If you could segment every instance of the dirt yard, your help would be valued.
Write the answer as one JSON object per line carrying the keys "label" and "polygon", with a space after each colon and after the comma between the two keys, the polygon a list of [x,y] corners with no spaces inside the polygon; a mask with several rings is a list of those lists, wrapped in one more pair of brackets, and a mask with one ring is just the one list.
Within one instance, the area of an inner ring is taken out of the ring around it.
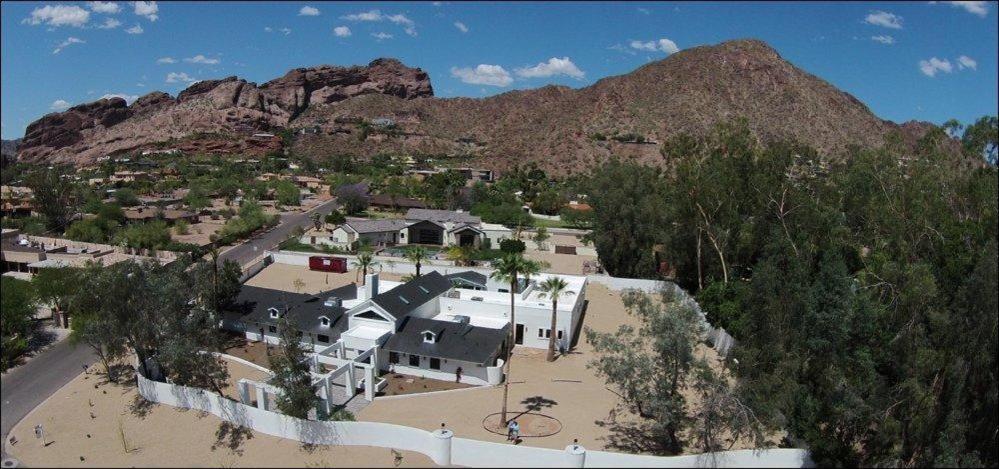
{"label": "dirt yard", "polygon": [[[595,357],[591,347],[581,336],[576,349],[550,363],[545,360],[546,351],[526,348],[516,348],[512,362],[509,409],[513,418],[523,411],[552,416],[560,422],[562,431],[549,437],[523,438],[523,445],[562,449],[576,437],[585,448],[638,453],[640,445],[628,436],[634,422],[629,416],[613,411],[620,399],[586,364]],[[387,422],[424,428],[445,422],[458,436],[486,441],[505,442],[505,436],[494,434],[483,428],[482,422],[487,416],[501,410],[503,387],[499,386],[459,392],[444,393],[387,400],[376,400],[357,415],[358,420]],[[619,294],[599,284],[590,283],[587,293],[588,304],[583,324],[601,331],[614,331],[622,324],[638,325],[636,319],[626,313]],[[713,351],[701,346],[697,351],[711,361],[717,359]]]}
{"label": "dirt yard", "polygon": [[[313,294],[339,287],[357,281],[359,285],[359,275],[353,270],[343,273],[331,273],[309,270],[307,267],[276,263],[268,266],[248,281],[246,285],[292,292],[296,292],[295,279],[303,281],[300,293],[306,293]],[[386,280],[399,281],[402,275],[382,272],[380,278]]]}
{"label": "dirt yard", "polygon": [[387,373],[382,376],[388,382],[383,394],[387,396],[398,395],[405,395],[438,391],[470,388],[475,386],[467,384],[426,378],[394,373]]}
{"label": "dirt yard", "polygon": [[[94,372],[96,365],[88,374],[81,374],[22,420],[10,433],[18,441],[12,445],[5,441],[6,450],[28,467],[357,467],[424,467],[433,465],[429,458],[417,453],[373,447],[343,446],[303,448],[300,443],[249,431],[233,431],[221,425],[222,421],[211,414],[148,403],[138,397],[133,380],[122,384],[108,384]],[[257,370],[230,364],[234,383],[240,377],[253,377]],[[47,445],[43,447],[32,432],[36,424],[43,424]]]}

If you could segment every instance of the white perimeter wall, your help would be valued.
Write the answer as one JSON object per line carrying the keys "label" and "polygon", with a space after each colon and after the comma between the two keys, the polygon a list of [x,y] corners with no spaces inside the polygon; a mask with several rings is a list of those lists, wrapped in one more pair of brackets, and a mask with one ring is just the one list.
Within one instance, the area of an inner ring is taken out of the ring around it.
{"label": "white perimeter wall", "polygon": [[[428,431],[394,424],[371,422],[335,422],[303,420],[249,406],[220,396],[210,391],[149,380],[137,373],[139,393],[147,400],[176,407],[204,411],[230,422],[269,435],[317,445],[354,445],[373,446],[411,451],[426,455],[438,465],[458,465],[474,467],[579,467],[579,458],[561,450],[478,441],[462,438],[442,439]],[[709,467],[807,467],[811,464],[806,451],[797,449],[774,449],[757,452],[747,450],[724,452],[713,455],[662,457],[591,451],[585,454],[583,467]]]}

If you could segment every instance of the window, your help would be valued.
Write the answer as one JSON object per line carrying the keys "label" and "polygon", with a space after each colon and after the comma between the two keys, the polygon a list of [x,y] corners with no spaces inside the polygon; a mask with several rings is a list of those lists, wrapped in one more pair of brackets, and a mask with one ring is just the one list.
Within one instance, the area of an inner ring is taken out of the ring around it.
{"label": "window", "polygon": [[545,336],[545,331],[543,328],[539,328],[538,331],[538,338],[544,338]]}
{"label": "window", "polygon": [[425,331],[423,334],[423,341],[426,343],[434,343],[435,341],[435,335],[433,332],[429,331]]}
{"label": "window", "polygon": [[317,335],[317,338],[318,342],[323,343],[329,343],[329,336],[320,334],[321,335]]}
{"label": "window", "polygon": [[396,352],[391,352],[390,350],[388,360],[390,364],[398,364],[399,362],[399,354]]}
{"label": "window", "polygon": [[272,333],[276,333],[277,331],[277,330],[276,326],[270,325],[272,326],[268,326],[268,332]]}
{"label": "window", "polygon": [[381,321],[387,321],[386,319],[374,311],[373,310],[369,310],[362,313],[355,315],[355,317],[365,319],[369,319]]}
{"label": "window", "polygon": [[430,358],[430,368],[434,370],[440,370],[441,364],[440,359],[438,358]]}
{"label": "window", "polygon": [[509,289],[506,289],[502,288],[497,290],[500,292],[503,293],[509,293]]}
{"label": "window", "polygon": [[324,327],[329,327],[330,323],[329,319],[326,317],[321,317],[320,320],[321,326]]}
{"label": "window", "polygon": [[279,312],[278,308],[272,307],[268,309],[269,313],[270,318],[278,318]]}
{"label": "window", "polygon": [[560,341],[563,337],[563,332],[562,330],[558,330],[557,333],[557,337]]}
{"label": "window", "polygon": [[419,367],[420,365],[420,357],[417,355],[410,355],[409,358],[409,365],[413,367]]}

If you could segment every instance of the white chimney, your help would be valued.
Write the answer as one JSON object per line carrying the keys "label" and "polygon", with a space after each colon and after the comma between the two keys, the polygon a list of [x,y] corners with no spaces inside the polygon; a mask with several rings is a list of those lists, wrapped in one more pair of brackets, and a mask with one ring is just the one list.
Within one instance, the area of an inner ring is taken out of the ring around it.
{"label": "white chimney", "polygon": [[377,273],[370,273],[365,276],[365,286],[364,286],[366,297],[365,299],[369,299],[372,298],[378,294],[378,283],[379,277]]}

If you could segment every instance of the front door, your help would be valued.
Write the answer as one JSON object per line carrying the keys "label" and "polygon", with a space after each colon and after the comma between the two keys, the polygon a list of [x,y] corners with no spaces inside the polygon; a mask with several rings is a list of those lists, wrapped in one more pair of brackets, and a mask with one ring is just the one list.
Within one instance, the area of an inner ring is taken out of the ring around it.
{"label": "front door", "polygon": [[523,345],[524,325],[522,324],[518,324],[516,325],[515,336],[515,344],[519,345]]}

